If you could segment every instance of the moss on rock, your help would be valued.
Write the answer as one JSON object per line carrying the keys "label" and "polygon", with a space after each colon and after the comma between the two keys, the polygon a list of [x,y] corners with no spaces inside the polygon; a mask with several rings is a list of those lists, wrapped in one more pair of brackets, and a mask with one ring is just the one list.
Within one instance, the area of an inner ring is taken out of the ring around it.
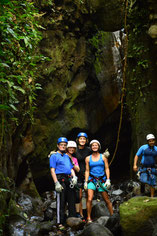
{"label": "moss on rock", "polygon": [[5,223],[7,214],[7,202],[6,204],[7,193],[0,191],[0,234],[1,236],[1,232]]}
{"label": "moss on rock", "polygon": [[152,235],[153,227],[152,228],[150,227],[151,223],[151,219],[157,219],[157,200],[156,198],[144,197],[137,197],[130,199],[128,202],[124,202],[120,207],[120,224],[121,224],[124,235],[129,236],[133,236],[131,235],[137,236],[141,235],[145,236],[149,236]]}

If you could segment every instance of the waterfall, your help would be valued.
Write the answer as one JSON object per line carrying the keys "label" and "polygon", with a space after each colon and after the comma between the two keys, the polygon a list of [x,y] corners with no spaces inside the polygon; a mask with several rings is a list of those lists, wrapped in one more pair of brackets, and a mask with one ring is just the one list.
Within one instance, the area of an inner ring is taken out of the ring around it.
{"label": "waterfall", "polygon": [[116,80],[119,88],[121,91],[122,85],[122,73],[123,61],[124,57],[123,50],[124,45],[123,44],[123,39],[124,35],[123,30],[117,30],[119,31],[112,32],[113,36],[113,44],[112,49],[113,57],[113,61],[115,68],[115,72],[117,73]]}

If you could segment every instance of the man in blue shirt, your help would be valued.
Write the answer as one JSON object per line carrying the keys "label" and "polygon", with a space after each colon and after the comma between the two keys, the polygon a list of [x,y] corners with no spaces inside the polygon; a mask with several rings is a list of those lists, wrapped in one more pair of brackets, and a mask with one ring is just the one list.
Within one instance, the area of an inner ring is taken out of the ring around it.
{"label": "man in blue shirt", "polygon": [[152,134],[148,134],[146,137],[148,144],[142,145],[137,152],[134,158],[134,164],[133,169],[134,171],[138,171],[137,163],[139,157],[142,157],[141,161],[141,165],[139,169],[141,183],[147,184],[151,186],[150,187],[151,197],[155,197],[154,196],[156,181],[156,177],[157,171],[155,166],[157,154],[157,148],[155,145],[155,136]]}
{"label": "man in blue shirt", "polygon": [[68,204],[69,217],[74,217],[76,216],[75,203],[75,193],[73,186],[77,184],[77,178],[73,169],[73,165],[70,160],[69,156],[65,153],[66,151],[67,144],[68,140],[64,137],[60,137],[58,140],[57,145],[58,151],[50,156],[50,167],[51,175],[55,184],[56,195],[57,199],[56,198],[57,210],[57,222],[59,225],[59,229],[63,228],[63,224],[65,223],[65,206],[67,202]]}

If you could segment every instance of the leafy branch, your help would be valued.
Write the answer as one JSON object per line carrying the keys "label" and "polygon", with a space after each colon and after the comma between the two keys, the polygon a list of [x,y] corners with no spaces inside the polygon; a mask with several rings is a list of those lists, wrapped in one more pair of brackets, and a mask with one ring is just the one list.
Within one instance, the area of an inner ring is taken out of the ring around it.
{"label": "leafy branch", "polygon": [[1,121],[0,134],[0,147],[2,146],[4,134],[5,134],[6,127],[15,127],[26,118],[33,122],[33,112],[35,108],[36,92],[39,89],[41,89],[41,85],[36,81],[39,77],[38,67],[40,63],[46,59],[44,56],[38,53],[38,45],[42,37],[41,33],[39,30],[40,26],[36,17],[39,13],[31,1],[26,0],[18,1],[15,0],[11,1],[7,0],[3,0],[0,4],[0,27],[1,31],[0,36],[1,39],[0,44],[0,112],[1,116],[0,121]]}

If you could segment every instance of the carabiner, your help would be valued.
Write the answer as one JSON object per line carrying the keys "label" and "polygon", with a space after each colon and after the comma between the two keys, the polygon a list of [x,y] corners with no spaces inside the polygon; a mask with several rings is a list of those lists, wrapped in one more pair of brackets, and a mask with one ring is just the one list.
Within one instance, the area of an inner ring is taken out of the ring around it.
{"label": "carabiner", "polygon": [[74,188],[74,183],[73,185],[72,181],[70,181],[70,186],[69,184],[70,188]]}
{"label": "carabiner", "polygon": [[96,187],[97,189],[101,187],[100,186],[99,183],[96,183]]}

